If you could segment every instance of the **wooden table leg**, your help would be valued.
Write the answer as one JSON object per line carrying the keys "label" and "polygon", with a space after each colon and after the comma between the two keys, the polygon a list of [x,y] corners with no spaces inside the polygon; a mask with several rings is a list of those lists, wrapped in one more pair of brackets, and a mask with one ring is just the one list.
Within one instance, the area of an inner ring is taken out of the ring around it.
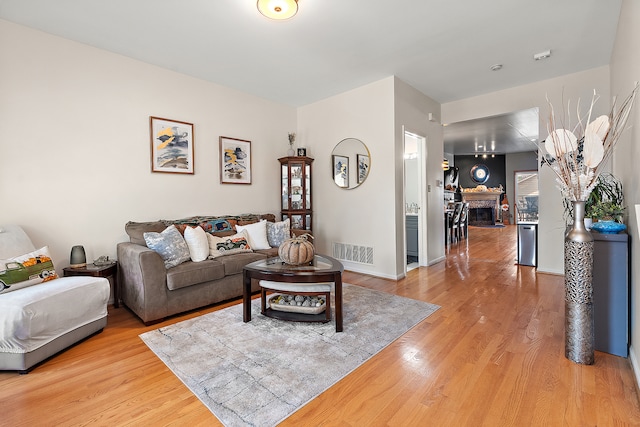
{"label": "wooden table leg", "polygon": [[335,309],[336,317],[336,332],[343,332],[343,323],[342,300],[342,285],[341,274],[337,274],[335,280]]}
{"label": "wooden table leg", "polygon": [[243,320],[245,323],[251,321],[251,278],[249,274],[245,271],[243,274]]}

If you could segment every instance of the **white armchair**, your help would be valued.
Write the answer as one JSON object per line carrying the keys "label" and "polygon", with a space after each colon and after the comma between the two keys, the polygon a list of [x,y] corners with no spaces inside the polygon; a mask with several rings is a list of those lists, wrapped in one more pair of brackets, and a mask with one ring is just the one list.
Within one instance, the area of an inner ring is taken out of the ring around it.
{"label": "white armchair", "polygon": [[[101,331],[107,323],[107,307],[110,291],[109,281],[105,278],[87,277],[61,277],[46,282],[22,288],[6,289],[0,293],[0,370],[13,370],[26,373],[37,364],[85,338]],[[6,268],[6,260],[35,251],[33,244],[22,228],[15,225],[0,226],[0,275]]]}

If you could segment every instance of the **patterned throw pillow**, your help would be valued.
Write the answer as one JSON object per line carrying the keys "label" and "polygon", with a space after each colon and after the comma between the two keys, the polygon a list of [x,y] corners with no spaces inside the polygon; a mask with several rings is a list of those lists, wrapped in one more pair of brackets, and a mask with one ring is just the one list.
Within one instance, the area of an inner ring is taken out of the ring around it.
{"label": "patterned throw pillow", "polygon": [[190,254],[188,246],[183,237],[175,226],[171,225],[160,233],[154,232],[145,232],[144,237],[147,247],[158,253],[162,258],[167,269],[174,267],[186,261],[190,261]]}
{"label": "patterned throw pillow", "polygon": [[250,245],[253,250],[258,250],[269,249],[270,247],[267,237],[267,233],[266,229],[267,225],[267,221],[262,220],[258,222],[242,226],[240,225],[236,225],[237,232],[242,232],[244,229],[248,234],[248,240]]}
{"label": "patterned throw pillow", "polygon": [[228,237],[220,237],[209,234],[206,235],[209,243],[209,258],[213,259],[222,256],[243,252],[251,252],[253,251],[248,241],[246,231],[244,231]]}
{"label": "patterned throw pillow", "polygon": [[283,221],[273,223],[271,222],[267,222],[267,234],[268,242],[271,247],[278,247],[286,240],[290,238],[290,219],[288,218]]}
{"label": "patterned throw pillow", "polygon": [[13,258],[4,260],[0,260],[0,293],[5,293],[58,278],[49,253],[48,247],[46,246],[35,251]]}

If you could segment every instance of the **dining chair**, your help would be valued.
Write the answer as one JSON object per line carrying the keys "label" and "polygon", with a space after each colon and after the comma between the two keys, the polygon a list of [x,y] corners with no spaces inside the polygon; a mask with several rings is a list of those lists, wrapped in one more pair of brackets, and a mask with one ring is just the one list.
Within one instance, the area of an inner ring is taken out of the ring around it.
{"label": "dining chair", "polygon": [[468,222],[469,202],[464,202],[461,209],[460,216],[457,229],[458,235],[458,240],[466,239],[468,235]]}
{"label": "dining chair", "polygon": [[454,210],[452,214],[449,218],[449,221],[447,230],[447,234],[449,243],[453,243],[457,241],[459,236],[458,235],[459,224],[462,211],[464,203],[462,202],[454,202]]}

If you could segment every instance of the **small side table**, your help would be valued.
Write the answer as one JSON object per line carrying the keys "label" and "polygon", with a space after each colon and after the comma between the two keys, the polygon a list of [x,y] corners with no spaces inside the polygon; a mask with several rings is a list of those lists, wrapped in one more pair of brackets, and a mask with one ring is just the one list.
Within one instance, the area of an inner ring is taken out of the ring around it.
{"label": "small side table", "polygon": [[62,269],[65,277],[74,276],[87,276],[107,278],[107,279],[111,278],[113,283],[114,307],[119,309],[119,287],[117,279],[117,262],[113,262],[112,264],[99,266],[92,264],[87,264],[86,267],[78,268],[67,267]]}

